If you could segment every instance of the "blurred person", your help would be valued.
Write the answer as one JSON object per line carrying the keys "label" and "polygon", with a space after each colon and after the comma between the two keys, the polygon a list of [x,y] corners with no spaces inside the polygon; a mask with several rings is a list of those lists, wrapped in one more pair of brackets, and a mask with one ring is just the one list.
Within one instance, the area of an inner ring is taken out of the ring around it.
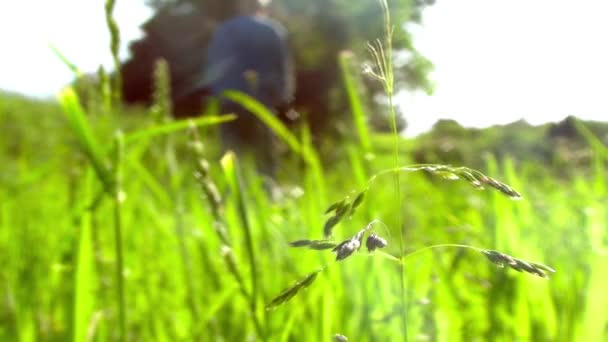
{"label": "blurred person", "polygon": [[223,6],[228,9],[227,17],[218,24],[212,36],[207,52],[204,74],[204,83],[212,95],[219,99],[222,113],[233,113],[237,115],[237,120],[220,125],[220,134],[224,150],[233,150],[242,156],[252,156],[258,169],[264,175],[274,178],[277,166],[275,143],[275,138],[270,129],[254,115],[238,104],[222,96],[225,90],[237,90],[254,98],[276,114],[287,108],[292,99],[294,91],[293,74],[288,51],[286,30],[278,23],[268,18],[264,12],[264,6],[257,0],[224,0]]}

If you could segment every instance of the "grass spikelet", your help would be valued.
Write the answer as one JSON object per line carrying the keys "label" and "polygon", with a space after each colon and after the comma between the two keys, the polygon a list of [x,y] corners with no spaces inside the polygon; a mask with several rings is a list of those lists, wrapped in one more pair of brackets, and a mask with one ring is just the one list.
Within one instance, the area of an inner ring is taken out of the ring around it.
{"label": "grass spikelet", "polygon": [[277,296],[272,299],[265,307],[266,311],[272,309],[288,301],[294,297],[299,291],[306,288],[312,284],[316,280],[318,273],[323,269],[321,269],[309,274],[304,278],[296,283],[292,286],[283,291]]}
{"label": "grass spikelet", "polygon": [[334,333],[333,340],[337,342],[348,342],[348,339],[345,335],[341,334],[337,334],[339,333],[335,334]]}
{"label": "grass spikelet", "polygon": [[163,59],[159,59],[155,64],[153,76],[154,81],[153,98],[153,104],[150,110],[152,116],[155,121],[159,123],[171,119],[172,104],[171,101],[171,81],[169,67],[167,61]]}
{"label": "grass spikelet", "polygon": [[331,205],[326,209],[325,214],[328,214],[334,211],[338,211],[339,209],[345,205],[346,201],[347,200],[343,199],[340,201],[336,202]]}
{"label": "grass spikelet", "polygon": [[334,226],[336,225],[348,214],[349,217],[353,215],[356,209],[363,201],[368,188],[366,189],[358,193],[356,197],[351,201],[349,196],[339,201],[332,204],[325,212],[326,215],[334,211],[334,215],[328,218],[324,226],[324,237],[330,237]]}
{"label": "grass spikelet", "polygon": [[365,197],[365,195],[368,189],[364,189],[366,190],[361,191],[355,198],[352,203],[351,208],[349,215],[353,215],[357,207],[361,206],[360,205],[363,201]]}
{"label": "grass spikelet", "polygon": [[[331,250],[336,253],[336,261],[339,261],[345,259],[360,249],[364,235],[369,231],[373,229],[373,224],[378,221],[371,221],[367,226],[362,229],[349,239],[343,241]],[[375,233],[371,233],[368,237],[366,243],[369,252],[373,251],[377,248],[384,248],[387,244],[386,240],[380,237]]]}
{"label": "grass spikelet", "polygon": [[241,291],[245,297],[249,297],[250,295],[246,289],[245,281],[242,277],[240,272],[235,258],[231,248],[227,246],[222,246],[221,250],[221,254],[225,262],[229,272],[233,275],[234,278],[237,282],[239,286]]}
{"label": "grass spikelet", "polygon": [[367,232],[372,232],[367,236],[366,245],[369,252],[373,252],[374,250],[386,247],[388,243],[386,240],[376,234],[373,229],[374,224],[381,221],[375,220],[367,224],[364,228],[360,230],[353,236],[338,243],[332,241],[327,239],[319,240],[315,240],[303,239],[290,242],[289,245],[293,247],[307,247],[314,250],[321,250],[332,249],[332,252],[336,252],[336,261],[343,260],[359,250],[363,242],[363,238]]}
{"label": "grass spikelet", "polygon": [[335,215],[333,216],[332,216],[325,222],[323,230],[325,238],[331,236],[332,231],[334,226],[339,223],[342,217]]}
{"label": "grass spikelet", "polygon": [[513,200],[518,200],[523,198],[521,194],[510,186],[484,174],[482,172],[466,167],[456,167],[440,164],[415,164],[381,171],[370,178],[365,189],[359,192],[352,201],[350,195],[341,200],[330,205],[325,212],[325,214],[334,213],[325,222],[323,231],[325,237],[331,237],[333,228],[344,218],[348,212],[350,217],[366,198],[366,194],[374,181],[380,176],[398,171],[413,172],[424,171],[447,180],[456,180],[463,179],[477,189],[483,189],[487,187],[493,188]]}
{"label": "grass spikelet", "polygon": [[198,132],[195,128],[191,128],[190,132],[193,139],[193,144],[190,146],[195,158],[195,177],[203,193],[210,205],[211,212],[214,218],[213,227],[218,236],[224,245],[229,246],[231,245],[229,236],[223,220],[223,202],[216,184],[210,176],[209,164],[203,154],[203,145]]}
{"label": "grass spikelet", "polygon": [[524,272],[538,276],[544,278],[548,278],[548,273],[554,273],[555,270],[545,265],[530,262],[515,258],[509,255],[493,250],[482,250],[481,252],[493,263],[501,267],[505,267],[505,265],[515,270],[520,272]]}
{"label": "grass spikelet", "polygon": [[339,261],[345,259],[351,255],[361,247],[361,241],[355,237],[348,240],[345,240],[335,247],[332,251],[336,252],[336,261]]}
{"label": "grass spikelet", "polygon": [[366,241],[366,246],[369,252],[373,252],[375,249],[379,248],[383,248],[387,246],[387,241],[376,234],[372,232],[368,237]]}
{"label": "grass spikelet", "polygon": [[466,167],[454,167],[446,165],[434,164],[422,164],[402,167],[401,170],[413,172],[418,171],[425,171],[449,180],[456,180],[461,178],[469,182],[473,186],[480,189],[484,189],[484,187],[491,187],[512,199],[521,199],[522,195],[517,191],[508,185],[486,175],[479,171]]}
{"label": "grass spikelet", "polygon": [[309,248],[315,250],[324,250],[336,247],[336,243],[328,240],[315,240],[310,244]]}
{"label": "grass spikelet", "polygon": [[304,240],[298,240],[290,242],[290,246],[295,247],[301,247],[310,246],[312,242],[312,240],[302,239]]}
{"label": "grass spikelet", "polygon": [[336,247],[336,243],[330,240],[308,240],[304,239],[302,240],[298,240],[290,242],[289,245],[293,247],[308,247],[309,249],[318,250],[323,250],[332,248]]}
{"label": "grass spikelet", "polygon": [[329,218],[326,222],[324,226],[324,236],[327,237],[331,236],[332,231],[333,227],[339,223],[351,210],[352,204],[345,199],[341,201],[339,206],[337,206],[335,210],[335,214]]}

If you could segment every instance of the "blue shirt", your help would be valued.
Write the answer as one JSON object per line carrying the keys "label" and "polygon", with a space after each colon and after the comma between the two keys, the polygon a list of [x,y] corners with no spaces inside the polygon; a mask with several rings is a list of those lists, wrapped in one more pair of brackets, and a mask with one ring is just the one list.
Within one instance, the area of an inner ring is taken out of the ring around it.
{"label": "blue shirt", "polygon": [[252,96],[268,107],[275,107],[289,102],[293,94],[293,83],[286,41],[286,32],[279,24],[264,18],[253,16],[237,16],[222,23],[213,34],[207,53],[204,83],[209,85],[214,95],[219,95],[226,90],[237,90]]}

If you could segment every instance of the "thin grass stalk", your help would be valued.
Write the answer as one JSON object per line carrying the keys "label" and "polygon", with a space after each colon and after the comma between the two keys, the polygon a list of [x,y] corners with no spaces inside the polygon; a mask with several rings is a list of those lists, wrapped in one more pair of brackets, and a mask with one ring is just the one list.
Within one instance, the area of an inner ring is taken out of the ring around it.
{"label": "thin grass stalk", "polygon": [[[181,261],[182,262],[184,282],[186,286],[186,301],[191,313],[192,318],[194,322],[200,322],[200,316],[194,293],[194,284],[192,262],[187,246],[182,216],[183,214],[183,201],[180,195],[180,182],[179,167],[175,151],[175,144],[172,135],[168,135],[163,138],[164,146],[164,155],[166,162],[170,188],[170,195],[174,208],[174,218],[176,235],[178,242]],[[151,113],[154,120],[159,127],[164,123],[170,124],[172,120],[172,104],[170,94],[170,76],[168,63],[162,59],[156,62],[154,73],[154,103],[151,109]],[[196,340],[200,339],[200,330],[198,323],[192,326],[194,338]]]}
{"label": "thin grass stalk", "polygon": [[364,106],[360,98],[360,83],[356,73],[352,72],[352,53],[342,53],[339,58],[339,62],[344,84],[347,94],[353,118],[361,145],[366,153],[370,153],[372,148],[370,136],[366,121]]}
{"label": "thin grass stalk", "polygon": [[[370,49],[373,53],[382,79],[386,95],[388,100],[390,123],[394,144],[393,150],[394,158],[394,167],[400,166],[399,138],[399,133],[397,129],[397,123],[396,114],[394,108],[394,84],[392,54],[392,40],[393,28],[391,22],[390,12],[387,0],[379,0],[383,10],[385,37],[384,37],[386,48],[384,48],[382,42],[377,41],[377,49]],[[404,262],[400,268],[400,304],[402,309],[401,320],[403,336],[406,342],[408,339],[408,329],[406,299],[406,275]],[[404,243],[402,227],[403,223],[402,210],[403,203],[401,193],[401,184],[399,171],[395,171],[393,176],[395,193],[397,200],[399,211],[397,222],[399,240],[399,249],[402,254],[404,250]]]}
{"label": "thin grass stalk", "polygon": [[[91,233],[92,225],[91,210],[84,210],[78,220],[78,237],[75,244],[77,258],[75,263],[74,286],[72,321],[72,338],[74,342],[85,341],[89,324],[92,319],[95,299],[94,292],[95,288],[94,269],[94,251]],[[88,171],[85,177],[86,201],[92,200],[94,195],[93,185],[94,175],[92,171]]]}
{"label": "thin grass stalk", "polygon": [[110,49],[114,66],[114,73],[112,79],[112,88],[111,92],[112,96],[112,106],[117,106],[121,103],[122,81],[120,70],[121,70],[121,64],[119,58],[120,33],[119,28],[113,16],[113,13],[115,5],[115,0],[106,0],[105,7],[105,12],[106,24],[110,33]]}
{"label": "thin grass stalk", "polygon": [[[216,185],[210,175],[209,165],[202,153],[202,142],[200,134],[196,128],[192,126],[191,133],[193,142],[192,149],[196,158],[196,177],[203,193],[208,200],[213,218],[212,226],[222,246],[221,251],[224,261],[229,272],[237,283],[239,291],[242,296],[250,305],[250,309],[256,306],[250,304],[255,300],[248,290],[236,260],[232,251],[232,244],[229,237],[224,216],[224,211],[223,200]],[[225,176],[230,186],[233,184],[233,164],[227,160],[222,165]],[[262,337],[262,326],[257,317],[255,312],[250,312],[258,336]],[[203,256],[206,252],[206,246],[201,242],[199,242],[199,248]],[[209,278],[216,281],[217,278],[210,274]],[[211,108],[208,110],[213,113],[214,109]],[[208,259],[203,262],[208,264]],[[208,268],[212,271],[212,266]],[[216,287],[221,286],[216,283]]]}
{"label": "thin grass stalk", "polygon": [[102,103],[103,113],[110,113],[112,109],[112,87],[110,77],[103,66],[104,65],[100,65],[97,71],[98,84],[97,88],[100,95],[101,95],[101,99]]}
{"label": "thin grass stalk", "polygon": [[[176,195],[174,213],[176,234],[178,239],[178,243],[180,258],[182,262],[184,283],[186,287],[186,301],[192,316],[194,322],[200,322],[200,315],[197,303],[195,299],[195,287],[193,273],[192,259],[187,247],[183,218],[183,201],[180,197]],[[200,330],[199,325],[195,323],[192,327],[194,340],[200,340]]]}
{"label": "thin grass stalk", "polygon": [[127,324],[126,309],[126,302],[124,286],[124,261],[122,241],[122,218],[121,207],[124,197],[122,190],[122,174],[121,165],[124,154],[124,135],[118,131],[114,138],[114,171],[115,189],[113,198],[114,202],[114,228],[115,248],[116,262],[115,279],[117,287],[117,298],[116,296],[118,311],[118,340],[122,342],[126,340],[126,328]]}
{"label": "thin grass stalk", "polygon": [[73,63],[63,54],[54,45],[50,44],[49,47],[54,54],[67,66],[77,79],[79,79],[85,74]]}
{"label": "thin grass stalk", "polygon": [[257,267],[256,258],[251,230],[251,226],[247,214],[246,205],[243,197],[244,191],[240,177],[238,163],[236,157],[233,152],[228,152],[222,159],[221,163],[230,186],[232,195],[235,199],[240,220],[243,225],[243,230],[245,237],[246,252],[250,268],[250,281],[252,290],[249,300],[250,311],[255,327],[257,333],[260,338],[264,339],[266,335],[262,325],[257,316],[257,304],[258,292]]}

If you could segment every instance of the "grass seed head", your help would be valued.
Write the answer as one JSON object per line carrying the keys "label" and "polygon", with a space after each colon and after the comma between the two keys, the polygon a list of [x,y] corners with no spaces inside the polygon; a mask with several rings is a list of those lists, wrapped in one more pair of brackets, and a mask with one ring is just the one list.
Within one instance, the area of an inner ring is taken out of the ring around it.
{"label": "grass seed head", "polygon": [[305,239],[301,240],[298,240],[290,242],[289,243],[290,246],[295,247],[303,247],[311,245],[312,241],[310,240]]}
{"label": "grass seed head", "polygon": [[266,310],[269,310],[288,301],[294,297],[299,291],[306,288],[312,284],[316,280],[318,273],[322,270],[318,270],[308,275],[303,279],[283,291],[277,296],[272,299],[265,307]]}
{"label": "grass seed head", "polygon": [[368,237],[366,241],[366,246],[369,252],[373,252],[375,249],[379,248],[383,248],[387,246],[387,241],[376,234],[372,232]]}
{"label": "grass seed head", "polygon": [[336,247],[336,243],[326,240],[315,240],[310,244],[309,248],[315,250],[324,250]]}
{"label": "grass seed head", "polygon": [[353,215],[356,209],[363,201],[365,197],[365,193],[367,192],[367,189],[363,190],[365,191],[362,191],[356,196],[351,205],[350,211],[349,215]]}
{"label": "grass seed head", "polygon": [[334,334],[333,339],[337,342],[348,342],[348,338],[345,336],[341,334]]}
{"label": "grass seed head", "polygon": [[340,222],[341,218],[340,216],[336,215],[332,216],[326,221],[326,222],[324,226],[324,236],[327,237],[331,236],[332,232],[334,226]]}
{"label": "grass seed head", "polygon": [[323,250],[333,248],[336,246],[336,243],[332,241],[328,240],[310,240],[304,239],[302,240],[298,240],[290,242],[290,246],[295,247],[308,247],[309,249],[318,250]]}
{"label": "grass seed head", "polygon": [[494,250],[483,250],[482,253],[493,263],[501,267],[507,266],[515,270],[520,272],[524,272],[538,276],[544,278],[548,278],[548,273],[554,273],[555,270],[547,266],[541,264],[528,262]]}
{"label": "grass seed head", "polygon": [[336,252],[336,259],[337,261],[342,260],[348,257],[354,253],[354,252],[360,248],[361,244],[359,240],[354,238],[353,239],[347,240],[343,242],[334,248],[333,251]]}
{"label": "grass seed head", "polygon": [[340,201],[336,202],[332,204],[326,209],[325,214],[328,214],[333,211],[336,211],[345,204],[345,200],[343,199]]}

